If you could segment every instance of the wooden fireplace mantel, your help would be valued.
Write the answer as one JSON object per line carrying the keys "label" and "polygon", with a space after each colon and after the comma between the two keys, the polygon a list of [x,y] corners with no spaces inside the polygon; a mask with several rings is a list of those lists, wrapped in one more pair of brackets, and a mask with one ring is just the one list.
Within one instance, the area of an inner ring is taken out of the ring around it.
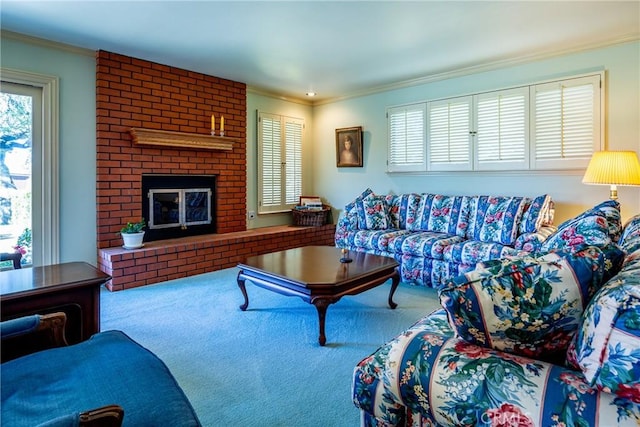
{"label": "wooden fireplace mantel", "polygon": [[242,141],[236,138],[177,132],[156,130],[137,128],[131,128],[130,132],[133,138],[134,144],[178,147],[214,150],[233,150],[233,143],[239,143]]}

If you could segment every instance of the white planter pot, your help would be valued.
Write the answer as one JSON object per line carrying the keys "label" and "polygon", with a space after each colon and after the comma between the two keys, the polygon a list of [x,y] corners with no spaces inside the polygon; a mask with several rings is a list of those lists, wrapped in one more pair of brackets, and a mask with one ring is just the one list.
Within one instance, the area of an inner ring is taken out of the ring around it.
{"label": "white planter pot", "polygon": [[145,232],[143,231],[138,233],[121,233],[124,243],[123,247],[126,249],[134,249],[143,247],[143,239]]}

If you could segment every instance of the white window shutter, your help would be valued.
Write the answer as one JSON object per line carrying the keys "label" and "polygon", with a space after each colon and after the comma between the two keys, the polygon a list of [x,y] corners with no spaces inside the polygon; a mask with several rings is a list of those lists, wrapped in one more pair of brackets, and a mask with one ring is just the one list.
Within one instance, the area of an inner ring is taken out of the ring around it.
{"label": "white window shutter", "polygon": [[258,209],[259,213],[280,212],[289,210],[299,202],[299,198],[302,193],[302,148],[304,128],[304,120],[286,117],[273,114],[258,112]]}
{"label": "white window shutter", "polygon": [[388,122],[388,149],[387,172],[407,172],[426,171],[425,150],[425,124],[426,108],[424,103],[420,103],[411,105],[391,108],[387,110]]}
{"label": "white window shutter", "polygon": [[514,89],[476,95],[476,142],[477,152],[475,170],[513,170],[524,169],[528,167],[528,88],[518,88]]}
{"label": "white window shutter", "polygon": [[472,112],[472,97],[461,97],[437,101],[428,102],[428,138],[427,147],[428,169],[432,171],[459,171],[472,169],[472,143],[471,134]]}
{"label": "white window shutter", "polygon": [[260,152],[259,175],[261,182],[260,188],[261,192],[260,198],[260,206],[266,209],[276,206],[279,206],[282,198],[282,186],[281,171],[283,159],[281,149],[281,122],[279,116],[263,113],[259,113],[259,139],[261,143],[259,147]]}
{"label": "white window shutter", "polygon": [[285,145],[286,155],[285,178],[286,184],[285,189],[286,193],[285,202],[288,205],[295,205],[299,203],[299,198],[302,193],[302,137],[304,124],[302,120],[293,119],[289,118],[285,118]]}
{"label": "white window shutter", "polygon": [[586,167],[594,151],[598,151],[601,147],[601,92],[600,75],[594,75],[533,86],[532,104],[534,121],[532,132],[535,141],[532,145],[532,165],[535,169],[576,168]]}

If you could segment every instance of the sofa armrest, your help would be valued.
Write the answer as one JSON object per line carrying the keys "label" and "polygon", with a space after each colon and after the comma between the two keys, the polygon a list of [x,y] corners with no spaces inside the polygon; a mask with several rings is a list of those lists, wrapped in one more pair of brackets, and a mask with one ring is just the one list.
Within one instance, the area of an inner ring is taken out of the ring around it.
{"label": "sofa armrest", "polygon": [[340,214],[337,221],[336,225],[336,229],[334,239],[336,246],[341,248],[348,247],[347,234],[351,231],[355,230],[357,226],[357,219],[354,213],[350,213],[343,209]]}
{"label": "sofa armrest", "polygon": [[65,335],[66,315],[64,312],[56,312],[42,315],[37,314],[4,321],[0,323],[0,336],[2,343],[2,362],[34,352],[49,348],[68,346]]}

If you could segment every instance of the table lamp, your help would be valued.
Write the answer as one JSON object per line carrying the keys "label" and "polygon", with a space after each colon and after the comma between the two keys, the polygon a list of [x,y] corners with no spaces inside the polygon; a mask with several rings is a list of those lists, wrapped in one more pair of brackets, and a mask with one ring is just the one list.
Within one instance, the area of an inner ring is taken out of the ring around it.
{"label": "table lamp", "polygon": [[634,151],[600,151],[594,153],[590,161],[584,176],[582,182],[586,184],[603,185],[610,185],[610,199],[617,200],[617,186],[640,186],[640,165],[637,155]]}

